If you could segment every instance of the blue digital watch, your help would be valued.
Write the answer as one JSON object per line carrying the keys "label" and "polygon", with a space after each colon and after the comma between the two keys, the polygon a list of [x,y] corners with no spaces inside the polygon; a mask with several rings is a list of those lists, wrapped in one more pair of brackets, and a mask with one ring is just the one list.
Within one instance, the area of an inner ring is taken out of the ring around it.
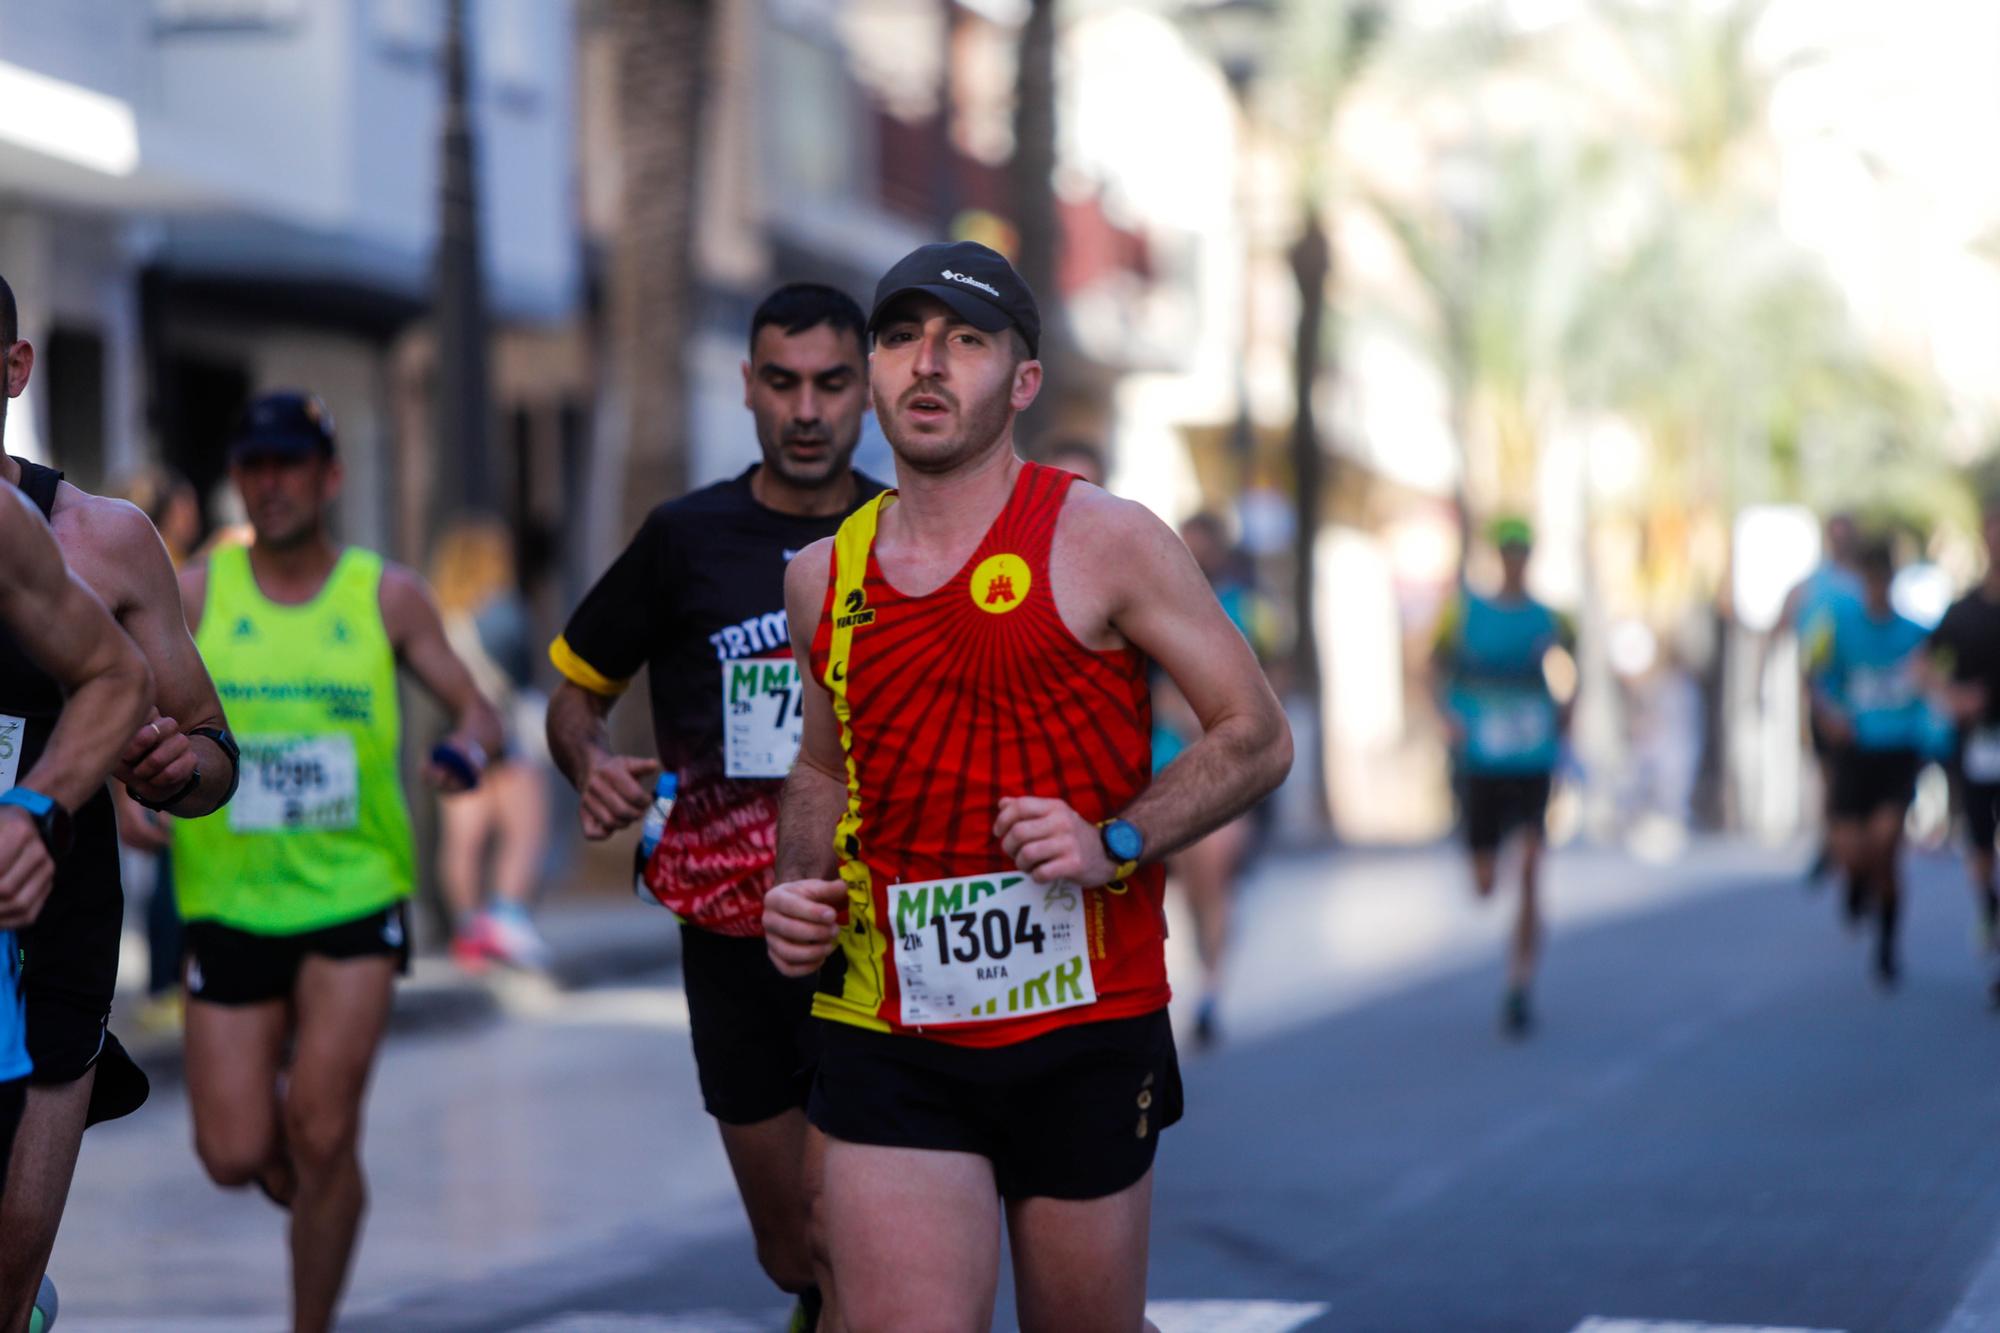
{"label": "blue digital watch", "polygon": [[52,798],[29,788],[17,786],[0,793],[0,806],[15,806],[27,812],[34,821],[37,831],[52,858],[59,860],[67,854],[73,842],[73,826],[70,812]]}
{"label": "blue digital watch", "polygon": [[1103,847],[1115,866],[1114,882],[1126,879],[1137,869],[1137,864],[1144,851],[1144,836],[1136,826],[1126,820],[1115,818],[1104,821],[1099,826]]}

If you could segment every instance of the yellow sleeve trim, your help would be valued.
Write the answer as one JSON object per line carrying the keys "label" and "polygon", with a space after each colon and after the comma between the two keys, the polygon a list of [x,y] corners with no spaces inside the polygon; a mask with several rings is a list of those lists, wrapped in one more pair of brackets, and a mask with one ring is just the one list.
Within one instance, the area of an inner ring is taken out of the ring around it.
{"label": "yellow sleeve trim", "polygon": [[549,656],[556,669],[570,682],[592,693],[613,698],[620,696],[631,684],[629,678],[622,680],[607,677],[576,653],[564,636],[559,635],[550,645]]}

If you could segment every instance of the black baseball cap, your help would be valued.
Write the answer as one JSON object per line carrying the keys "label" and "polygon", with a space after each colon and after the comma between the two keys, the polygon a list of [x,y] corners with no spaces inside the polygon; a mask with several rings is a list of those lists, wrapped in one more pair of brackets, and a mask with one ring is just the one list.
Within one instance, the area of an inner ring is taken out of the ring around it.
{"label": "black baseball cap", "polygon": [[331,458],[335,450],[335,428],[332,414],[317,396],[294,390],[280,390],[258,396],[243,410],[229,448],[232,462],[253,458],[299,457],[314,453]]}
{"label": "black baseball cap", "polygon": [[894,264],[878,283],[866,331],[873,336],[888,306],[901,296],[917,291],[941,300],[966,322],[989,333],[1013,326],[1023,335],[1031,357],[1038,356],[1041,323],[1035,298],[1028,285],[1003,255],[973,241],[925,244]]}

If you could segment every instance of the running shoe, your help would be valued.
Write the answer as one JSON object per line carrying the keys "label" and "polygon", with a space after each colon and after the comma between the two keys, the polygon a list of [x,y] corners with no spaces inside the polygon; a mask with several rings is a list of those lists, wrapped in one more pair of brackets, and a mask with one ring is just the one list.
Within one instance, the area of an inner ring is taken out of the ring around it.
{"label": "running shoe", "polygon": [[1823,881],[1832,867],[1832,857],[1830,845],[1824,840],[1819,843],[1813,860],[1804,873],[1803,881],[1808,891],[1817,892],[1823,887]]}
{"label": "running shoe", "polygon": [[1218,1044],[1221,1038],[1218,1015],[1218,1002],[1214,996],[1204,994],[1198,1002],[1195,1017],[1195,1041],[1197,1048],[1208,1049]]}
{"label": "running shoe", "polygon": [[536,971],[548,971],[552,960],[550,948],[534,927],[525,909],[516,904],[500,904],[489,910],[484,917],[485,926],[483,942],[489,955],[515,967]]}
{"label": "running shoe", "polygon": [[475,918],[455,933],[449,949],[451,960],[460,970],[475,976],[484,972],[489,962],[488,926],[484,915]]}
{"label": "running shoe", "polygon": [[55,1326],[58,1310],[58,1298],[56,1288],[46,1273],[42,1278],[29,1321],[29,1333],[44,1333]]}
{"label": "running shoe", "polygon": [[1864,882],[1851,876],[1846,882],[1844,902],[1845,918],[1850,929],[1858,928],[1867,914],[1870,905],[1868,893]]}
{"label": "running shoe", "polygon": [[1894,990],[1898,985],[1900,977],[1900,966],[1894,948],[1885,941],[1880,941],[1877,946],[1874,968],[1874,975],[1879,986],[1886,991]]}
{"label": "running shoe", "polygon": [[1528,989],[1522,985],[1508,989],[1503,1002],[1501,1022],[1503,1034],[1511,1038],[1522,1038],[1529,1034],[1533,1026],[1533,1018]]}

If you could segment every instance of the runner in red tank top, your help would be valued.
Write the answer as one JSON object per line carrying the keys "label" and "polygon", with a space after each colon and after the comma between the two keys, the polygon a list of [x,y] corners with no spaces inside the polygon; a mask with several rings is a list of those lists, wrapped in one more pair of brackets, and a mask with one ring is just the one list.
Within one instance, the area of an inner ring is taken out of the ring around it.
{"label": "runner in red tank top", "polygon": [[[1012,423],[1040,389],[1039,320],[1030,291],[999,254],[965,243],[921,247],[883,277],[870,321],[874,407],[896,455],[898,486],[799,555],[786,574],[787,615],[807,685],[803,744],[782,798],[775,886],[765,900],[765,932],[773,962],[790,975],[818,974],[823,1049],[808,1114],[827,1137],[819,1214],[833,1297],[852,1328],[984,1328],[991,1322],[1004,1200],[1023,1330],[1142,1328],[1152,1161],[1159,1131],[1180,1115],[1180,1082],[1166,1013],[1160,859],[1237,815],[1278,784],[1290,765],[1290,733],[1260,671],[1180,540],[1146,509],[1016,457]],[[1148,657],[1175,681],[1204,726],[1200,740],[1149,782]]]}

